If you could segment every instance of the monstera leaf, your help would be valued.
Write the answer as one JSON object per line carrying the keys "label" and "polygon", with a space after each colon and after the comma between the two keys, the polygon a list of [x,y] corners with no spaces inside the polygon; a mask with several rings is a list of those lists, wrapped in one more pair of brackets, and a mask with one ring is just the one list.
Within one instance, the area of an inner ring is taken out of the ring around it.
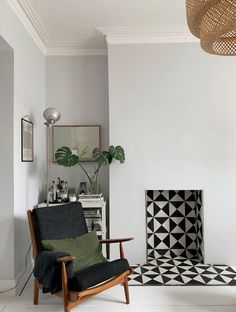
{"label": "monstera leaf", "polygon": [[57,150],[55,154],[55,158],[58,164],[67,167],[71,167],[75,165],[79,162],[79,158],[77,155],[73,154],[69,147],[63,146]]}
{"label": "monstera leaf", "polygon": [[121,162],[119,163],[124,163],[125,159],[125,155],[124,150],[121,146],[116,146],[115,148],[112,144],[109,148],[109,153],[111,154],[112,158],[116,159],[117,160]]}
{"label": "monstera leaf", "polygon": [[112,159],[112,157],[109,152],[105,151],[101,151],[97,148],[95,148],[92,153],[93,159],[96,162],[100,164],[98,165],[109,165],[111,163]]}

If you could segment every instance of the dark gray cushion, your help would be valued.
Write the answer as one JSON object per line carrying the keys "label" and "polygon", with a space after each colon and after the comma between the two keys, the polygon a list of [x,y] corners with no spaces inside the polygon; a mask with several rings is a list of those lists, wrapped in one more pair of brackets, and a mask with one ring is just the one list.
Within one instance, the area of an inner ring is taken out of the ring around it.
{"label": "dark gray cushion", "polygon": [[38,243],[41,250],[40,241],[43,240],[62,239],[70,237],[77,237],[84,234],[88,232],[87,226],[83,212],[83,208],[79,202],[74,203],[70,203],[62,205],[40,208],[36,208],[32,210],[33,221],[35,226]]}
{"label": "dark gray cushion", "polygon": [[74,277],[73,278],[69,280],[69,289],[75,291],[80,291],[96,285],[114,277],[124,272],[129,269],[129,264],[127,260],[125,259],[119,259],[109,262],[101,263],[87,268],[76,273]]}

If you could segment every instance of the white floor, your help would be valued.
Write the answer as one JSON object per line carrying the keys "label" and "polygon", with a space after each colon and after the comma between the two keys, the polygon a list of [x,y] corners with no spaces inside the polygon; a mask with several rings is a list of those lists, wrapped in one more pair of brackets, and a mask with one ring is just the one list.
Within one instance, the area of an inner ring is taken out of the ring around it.
{"label": "white floor", "polygon": [[[134,312],[236,312],[236,287],[214,286],[211,287],[207,286],[138,286],[130,286],[131,305],[127,305],[123,303],[124,298],[123,287],[118,286],[96,296],[75,308],[70,312],[117,312],[121,311]],[[63,312],[63,308],[61,299],[50,295],[41,295],[38,307],[32,305],[32,284],[27,286],[21,297],[13,297],[9,298],[5,296],[0,296],[0,312],[20,312],[24,311],[37,312],[46,312],[53,311]]]}

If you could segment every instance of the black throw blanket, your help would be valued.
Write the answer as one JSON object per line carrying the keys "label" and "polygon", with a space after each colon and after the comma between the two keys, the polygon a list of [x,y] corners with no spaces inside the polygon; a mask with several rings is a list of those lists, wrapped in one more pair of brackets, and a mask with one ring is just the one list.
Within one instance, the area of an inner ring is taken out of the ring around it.
{"label": "black throw blanket", "polygon": [[[51,292],[53,294],[57,292],[62,290],[61,275],[61,263],[56,262],[56,259],[63,256],[69,256],[69,254],[65,252],[49,251],[41,251],[35,261],[35,264],[33,272],[34,276],[39,279],[39,281],[43,286],[43,293]],[[72,261],[68,261],[66,265],[67,274],[68,278],[72,278],[73,274],[73,265]]]}

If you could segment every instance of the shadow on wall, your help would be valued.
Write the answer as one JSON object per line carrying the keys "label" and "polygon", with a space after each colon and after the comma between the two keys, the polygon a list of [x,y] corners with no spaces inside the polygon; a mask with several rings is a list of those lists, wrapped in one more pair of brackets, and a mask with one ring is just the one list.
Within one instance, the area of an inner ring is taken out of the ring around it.
{"label": "shadow on wall", "polygon": [[14,240],[14,222],[12,217],[8,216],[2,216],[2,214],[1,213],[0,224],[1,241],[0,245],[1,249],[0,250],[0,261],[1,267],[0,280],[13,280],[14,278],[14,244],[12,243]]}
{"label": "shadow on wall", "polygon": [[[33,268],[33,264],[32,249],[27,216],[27,210],[32,209],[37,206],[38,203],[43,201],[45,197],[45,184],[37,182],[35,181],[44,181],[41,178],[37,179],[34,178],[44,174],[44,168],[40,168],[37,157],[35,157],[33,163],[23,164],[27,166],[26,171],[26,176],[27,176],[25,188],[26,189],[25,198],[25,211],[21,211],[21,213],[14,216],[14,221],[15,241],[14,245],[15,251],[15,278],[17,285],[16,294],[19,294],[26,282],[31,273]],[[37,199],[37,202],[34,200]]]}
{"label": "shadow on wall", "polygon": [[[39,164],[36,152],[34,158],[34,163],[28,163],[27,171],[26,173],[27,177],[26,184],[26,202],[28,206],[30,204],[28,203],[33,203],[35,198],[37,198],[37,202],[33,207],[27,206],[27,210],[29,209],[33,209],[37,204],[43,202],[46,198],[46,175],[45,166]],[[36,185],[35,184],[35,177],[38,177],[37,181],[41,183]],[[37,192],[36,197],[34,193],[34,192],[36,191]],[[45,157],[46,159],[46,154]]]}
{"label": "shadow on wall", "polygon": [[0,35],[0,140],[1,144],[0,163],[0,167],[1,177],[0,181],[1,197],[0,220],[0,264],[1,268],[0,275],[0,280],[14,280],[14,220],[13,222],[14,214],[14,187],[13,164],[13,108],[14,104],[13,100],[14,92],[14,57],[13,50]]}
{"label": "shadow on wall", "polygon": [[[19,256],[15,255],[15,257],[18,261],[15,263],[17,275],[15,276],[16,286],[16,294],[19,294],[21,290],[25,284],[33,269],[33,264],[32,249],[30,237],[29,232],[28,222],[26,218],[22,217],[23,218],[15,217],[14,220],[14,226],[15,232],[25,242],[24,245],[24,250],[22,250]],[[17,252],[17,248],[15,248],[15,252]]]}

